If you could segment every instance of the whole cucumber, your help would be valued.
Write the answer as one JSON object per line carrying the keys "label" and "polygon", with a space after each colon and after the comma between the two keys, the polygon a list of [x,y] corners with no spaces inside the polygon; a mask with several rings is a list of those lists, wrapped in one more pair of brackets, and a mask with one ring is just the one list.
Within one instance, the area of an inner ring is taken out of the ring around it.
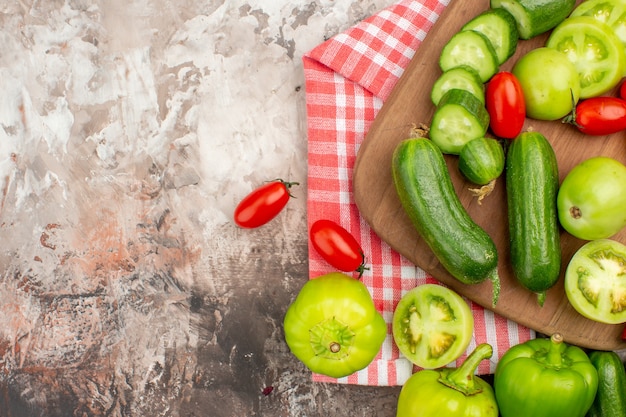
{"label": "whole cucumber", "polygon": [[477,284],[489,278],[493,283],[493,304],[496,304],[499,293],[499,279],[497,271],[498,257],[496,246],[491,238],[469,215],[457,196],[441,150],[431,140],[424,138],[411,138],[400,142],[394,150],[392,165],[393,179],[397,193],[404,209],[415,228],[447,271],[458,280],[466,284]]}
{"label": "whole cucumber", "polygon": [[537,132],[523,132],[511,142],[507,153],[506,172],[506,185],[508,209],[511,264],[516,278],[524,287],[538,294],[538,303],[543,306],[546,295],[546,291],[556,283],[559,277],[561,264],[561,252],[556,201],[558,189],[558,169],[556,157],[553,148],[544,136]]}
{"label": "whole cucumber", "polygon": [[626,372],[623,364],[618,354],[612,351],[591,351],[589,355],[590,360],[598,372],[598,389],[593,403],[586,415],[588,417],[626,417]]}

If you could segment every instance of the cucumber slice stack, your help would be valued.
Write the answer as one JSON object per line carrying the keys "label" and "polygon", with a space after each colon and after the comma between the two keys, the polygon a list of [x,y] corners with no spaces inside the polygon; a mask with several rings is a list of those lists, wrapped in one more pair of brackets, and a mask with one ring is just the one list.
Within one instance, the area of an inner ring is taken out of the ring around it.
{"label": "cucumber slice stack", "polygon": [[499,67],[515,53],[519,37],[515,18],[505,9],[489,9],[470,20],[445,43],[439,58],[439,65],[443,73],[435,82],[431,91],[431,99],[437,107],[430,127],[430,137],[441,149],[445,153],[458,155],[465,144],[486,134],[489,124],[489,116],[485,107],[484,84],[499,71]]}

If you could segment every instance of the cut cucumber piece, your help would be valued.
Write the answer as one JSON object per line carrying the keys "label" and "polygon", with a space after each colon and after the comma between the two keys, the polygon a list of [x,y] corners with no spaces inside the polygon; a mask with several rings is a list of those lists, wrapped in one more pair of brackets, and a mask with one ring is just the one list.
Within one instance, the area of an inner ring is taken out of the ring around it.
{"label": "cut cucumber piece", "polygon": [[502,8],[506,10],[515,18],[520,38],[526,40],[546,32],[555,27],[565,19],[574,9],[577,0],[490,0],[491,9]]}
{"label": "cut cucumber piece", "polygon": [[441,53],[439,62],[441,70],[444,72],[452,68],[465,65],[475,69],[483,83],[485,82],[498,71],[499,65],[497,56],[493,46],[487,37],[481,33],[470,30],[457,32],[444,46]]}
{"label": "cut cucumber piece", "polygon": [[482,137],[486,134],[489,124],[489,115],[484,106],[474,95],[465,90],[453,89],[445,93],[441,99],[433,117],[430,128],[430,138],[440,149],[443,153],[458,155],[465,144],[474,139]]}
{"label": "cut cucumber piece", "polygon": [[461,30],[473,30],[481,33],[489,39],[495,50],[500,65],[506,61],[515,53],[519,37],[516,20],[508,11],[503,8],[497,8],[493,9],[489,9],[475,17],[463,26]]}
{"label": "cut cucumber piece", "polygon": [[466,66],[459,67],[456,67],[446,71],[436,80],[431,91],[431,99],[435,105],[438,105],[441,98],[448,91],[452,89],[461,89],[466,90],[473,94],[484,104],[485,103],[484,86],[478,74],[473,68]]}

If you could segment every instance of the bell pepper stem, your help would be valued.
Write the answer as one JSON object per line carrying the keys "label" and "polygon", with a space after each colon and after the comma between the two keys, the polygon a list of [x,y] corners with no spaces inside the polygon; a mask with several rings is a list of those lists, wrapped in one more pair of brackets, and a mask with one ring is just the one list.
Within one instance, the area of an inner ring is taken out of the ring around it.
{"label": "bell pepper stem", "polygon": [[563,362],[563,359],[561,351],[560,346],[563,341],[563,336],[559,333],[554,333],[551,337],[551,341],[549,350],[547,354],[546,361],[549,365],[555,368],[560,368]]}
{"label": "bell pepper stem", "polygon": [[476,384],[476,380],[474,374],[478,366],[483,360],[491,358],[493,354],[493,350],[492,346],[486,343],[481,343],[474,350],[465,360],[462,365],[450,372],[441,372],[439,382],[450,388],[454,389],[466,395],[473,395],[482,392],[482,387]]}

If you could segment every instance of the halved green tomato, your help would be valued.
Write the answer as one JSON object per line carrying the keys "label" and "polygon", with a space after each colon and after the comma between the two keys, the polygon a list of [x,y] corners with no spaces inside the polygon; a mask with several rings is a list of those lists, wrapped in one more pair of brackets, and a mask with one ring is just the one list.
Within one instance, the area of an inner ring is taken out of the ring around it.
{"label": "halved green tomato", "polygon": [[611,324],[626,322],[626,246],[614,240],[608,239],[601,239],[587,242],[574,254],[567,267],[565,277],[565,289],[567,297],[572,306],[583,316],[595,321]]}
{"label": "halved green tomato", "polygon": [[557,50],[565,54],[574,65],[579,73],[581,88],[580,98],[587,98],[600,95],[608,91],[619,83],[626,68],[626,58],[623,45],[618,37],[608,25],[590,16],[577,16],[566,19],[554,29],[547,41],[546,46]]}
{"label": "halved green tomato", "polygon": [[583,16],[590,16],[610,26],[625,47],[626,47],[626,0],[585,0],[575,8],[570,17]]}
{"label": "halved green tomato", "polygon": [[423,284],[407,292],[400,300],[395,310],[392,323],[392,329],[394,340],[400,351],[405,357],[418,366],[427,369],[434,369],[447,365],[462,355],[467,348],[472,337],[474,321],[469,305],[456,293],[451,289],[435,284]]}

